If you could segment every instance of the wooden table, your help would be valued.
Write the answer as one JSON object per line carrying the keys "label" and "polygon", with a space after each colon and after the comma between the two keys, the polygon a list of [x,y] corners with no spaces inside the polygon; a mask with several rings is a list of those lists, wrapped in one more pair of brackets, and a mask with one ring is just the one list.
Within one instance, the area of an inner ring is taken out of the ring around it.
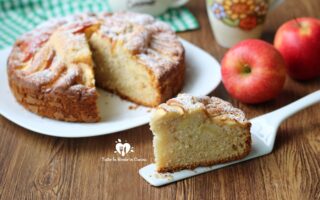
{"label": "wooden table", "polygon": [[[320,105],[318,104],[303,111],[284,122],[280,127],[273,152],[266,156],[218,170],[159,188],[153,187],[146,183],[138,174],[139,168],[153,162],[152,143],[152,136],[148,125],[143,126],[115,134],[92,138],[70,139],[57,138],[40,135],[20,127],[0,116],[0,199],[144,199],[267,199],[320,199]],[[320,88],[320,79],[306,82],[298,82],[288,79],[283,92],[277,99],[264,104],[252,106],[243,104],[229,98],[222,85],[212,94],[228,100],[245,111],[249,119],[281,107]],[[305,16],[320,17],[320,0],[286,0],[285,4],[271,14],[268,18],[264,36],[266,40],[271,41],[275,30],[285,21],[294,17]],[[199,1],[194,0],[188,4],[188,8],[195,14],[201,25],[201,29],[178,34],[182,37],[201,47],[220,60],[226,50],[217,45],[210,30],[203,0]],[[107,162],[102,159],[114,156],[114,144],[118,138],[128,141],[136,150],[130,157],[146,158],[147,162]]]}

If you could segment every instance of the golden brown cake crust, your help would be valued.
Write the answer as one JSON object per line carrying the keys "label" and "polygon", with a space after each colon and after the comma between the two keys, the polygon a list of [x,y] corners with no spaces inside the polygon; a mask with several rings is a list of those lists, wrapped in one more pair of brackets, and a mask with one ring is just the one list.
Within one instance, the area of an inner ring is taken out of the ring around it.
{"label": "golden brown cake crust", "polygon": [[[139,44],[139,36],[132,34],[128,36],[130,40],[138,41],[136,44],[128,43],[128,48],[147,69],[154,78],[153,83],[157,89],[159,94],[156,101],[148,105],[126,96],[117,91],[113,91],[121,96],[136,103],[148,106],[156,106],[179,92],[183,86],[185,66],[184,65],[184,49],[172,31],[164,23],[156,21],[151,17],[146,15],[130,13],[117,13],[113,15],[108,13],[98,14],[83,14],[55,20],[47,22],[39,26],[34,30],[23,35],[16,41],[8,60],[8,66],[7,70],[9,83],[11,89],[18,102],[22,104],[25,108],[42,116],[55,119],[76,122],[95,122],[100,120],[98,109],[96,103],[98,96],[94,83],[90,84],[84,83],[82,76],[84,75],[79,63],[88,61],[78,61],[70,68],[70,63],[66,64],[62,58],[58,58],[54,49],[48,44],[53,33],[58,30],[69,32],[72,38],[81,35],[89,36],[92,27],[99,28],[101,25],[101,30],[108,31],[106,28],[102,29],[102,25],[107,22],[109,18],[113,16],[118,19],[125,18],[130,18],[134,20],[135,26],[140,27],[148,26],[150,29],[155,28],[148,39],[142,39]],[[163,39],[168,39],[173,42],[173,47],[164,48],[161,43],[148,43],[151,37]],[[155,54],[163,56],[160,60],[154,59],[153,54],[149,52],[149,45],[153,45],[152,49],[157,49]],[[167,57],[170,58],[170,62],[166,63]],[[165,52],[161,52],[159,48],[166,50]],[[139,46],[141,42],[145,45]],[[115,24],[113,28],[118,28]]]}
{"label": "golden brown cake crust", "polygon": [[[25,80],[14,73],[12,73],[9,83],[11,89],[14,95],[18,102],[22,104],[25,108],[33,112],[42,116],[59,120],[74,122],[96,122],[100,119],[96,105],[97,95],[95,88],[86,88],[81,85],[75,86],[72,88],[64,89],[60,88],[50,89],[41,89],[38,85],[27,82]],[[10,71],[7,73],[11,73]]]}
{"label": "golden brown cake crust", "polygon": [[[98,96],[95,87],[88,87],[81,84],[77,84],[79,81],[80,72],[68,70],[65,66],[61,65],[59,70],[55,71],[55,73],[51,73],[47,80],[43,78],[37,78],[37,73],[42,73],[39,72],[27,74],[27,72],[23,72],[14,69],[18,66],[11,62],[17,61],[13,57],[19,53],[19,49],[14,49],[8,61],[8,69],[9,85],[17,101],[30,111],[45,117],[72,122],[94,122],[99,121],[98,108],[97,110],[96,101]],[[67,79],[70,81],[63,81],[63,79]]]}
{"label": "golden brown cake crust", "polygon": [[251,123],[246,119],[244,112],[239,109],[234,107],[228,102],[216,97],[209,97],[207,96],[197,97],[187,94],[180,94],[175,98],[168,100],[165,104],[161,104],[158,108],[163,109],[167,111],[171,111],[175,112],[175,109],[172,109],[172,106],[176,106],[180,107],[184,111],[196,109],[201,109],[205,111],[210,118],[218,119],[223,121],[224,120],[233,120],[240,124],[246,125]]}

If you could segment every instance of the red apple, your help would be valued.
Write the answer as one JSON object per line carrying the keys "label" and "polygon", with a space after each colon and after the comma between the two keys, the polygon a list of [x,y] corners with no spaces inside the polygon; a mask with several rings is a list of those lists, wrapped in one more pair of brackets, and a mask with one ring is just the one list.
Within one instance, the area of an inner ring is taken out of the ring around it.
{"label": "red apple", "polygon": [[285,62],[280,53],[270,44],[261,40],[253,39],[249,39],[239,43],[229,50],[225,55],[222,61],[222,79],[225,87],[231,96],[245,103],[260,103],[275,98],[281,91],[284,85],[286,75]]}
{"label": "red apple", "polygon": [[279,28],[276,34],[274,42],[275,47],[278,49],[284,58],[287,64],[287,71],[290,76],[295,79],[300,80],[307,80],[315,78],[320,76],[320,20],[313,18],[298,18],[293,20],[292,20],[285,23]]}

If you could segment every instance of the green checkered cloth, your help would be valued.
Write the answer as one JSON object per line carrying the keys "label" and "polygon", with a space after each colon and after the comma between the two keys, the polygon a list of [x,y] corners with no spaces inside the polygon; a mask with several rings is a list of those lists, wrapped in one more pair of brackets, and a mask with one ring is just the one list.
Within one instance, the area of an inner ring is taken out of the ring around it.
{"label": "green checkered cloth", "polygon": [[[54,17],[60,17],[76,13],[89,12],[111,12],[111,9],[108,3],[108,0],[0,0],[0,49],[12,45],[18,36],[33,28],[40,23]],[[178,32],[183,31],[196,29],[200,26],[197,21],[187,8],[181,7],[182,8],[171,9],[157,18],[170,24],[173,29]]]}

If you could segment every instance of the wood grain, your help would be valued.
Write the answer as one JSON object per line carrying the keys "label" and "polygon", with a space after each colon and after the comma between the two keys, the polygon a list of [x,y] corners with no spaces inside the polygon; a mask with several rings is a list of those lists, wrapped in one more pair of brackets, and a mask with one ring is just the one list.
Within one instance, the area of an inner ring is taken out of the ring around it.
{"label": "wood grain", "polygon": [[[57,138],[40,135],[24,129],[0,116],[0,199],[164,199],[305,199],[320,199],[320,105],[318,104],[303,111],[284,122],[280,127],[273,152],[266,156],[249,161],[158,188],[148,185],[138,174],[138,169],[147,164],[153,162],[152,143],[152,135],[147,125],[110,135],[90,138],[72,139]],[[228,100],[245,111],[249,118],[271,111],[287,104],[307,94],[320,89],[320,79],[306,82],[298,82],[288,79],[283,92],[277,99],[264,104],[252,106],[243,104],[230,98],[225,91],[222,85],[212,94]],[[272,41],[275,30],[285,21],[294,17],[305,16],[311,16],[320,18],[320,0],[287,0],[284,4],[269,15],[263,37],[268,41]],[[210,28],[205,9],[204,1],[197,1],[193,0],[187,6],[195,14],[201,25],[201,29],[178,34],[182,37],[201,47],[220,60],[226,50],[216,44]],[[129,141],[135,148],[135,153],[129,156],[133,157],[146,158],[147,162],[106,162],[101,158],[114,156],[114,142],[119,138]]]}

